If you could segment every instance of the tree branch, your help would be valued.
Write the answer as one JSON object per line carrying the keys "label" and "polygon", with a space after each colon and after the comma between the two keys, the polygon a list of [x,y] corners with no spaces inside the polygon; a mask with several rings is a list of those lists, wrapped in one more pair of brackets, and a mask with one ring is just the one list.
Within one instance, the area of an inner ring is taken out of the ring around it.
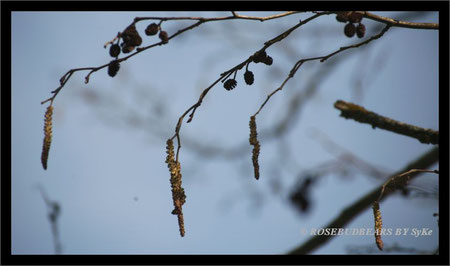
{"label": "tree branch", "polygon": [[[364,41],[356,44],[344,47],[342,47],[336,51],[327,55],[324,56],[308,58],[302,59],[296,62],[290,72],[288,76],[279,87],[268,95],[266,99],[255,114],[253,115],[255,116],[259,114],[262,109],[273,95],[282,90],[285,85],[289,79],[293,78],[296,73],[298,70],[303,64],[304,63],[309,61],[320,60],[320,62],[323,62],[335,55],[348,49],[355,48],[359,47],[372,41],[378,39],[382,36],[388,31],[391,26],[387,24],[379,34],[375,35]],[[318,14],[322,14],[324,13],[320,13]]]}
{"label": "tree branch", "polygon": [[[342,228],[373,204],[379,196],[384,184],[379,186],[340,212],[342,213],[328,224],[324,228]],[[407,166],[390,177],[389,180],[411,169],[425,169],[439,161],[439,148],[435,147]],[[318,248],[330,240],[334,236],[330,234],[331,235],[317,235],[312,237],[306,242],[290,251],[289,254],[307,254]],[[384,195],[381,200],[385,199],[392,194],[394,190],[384,191]],[[411,180],[419,174],[417,171],[410,174],[409,180]]]}
{"label": "tree branch", "polygon": [[373,128],[377,128],[376,127],[394,132],[403,135],[418,139],[420,142],[428,144],[439,144],[439,132],[431,129],[426,129],[419,127],[394,120],[377,114],[373,112],[369,111],[362,107],[358,105],[340,100],[335,102],[334,107],[341,111],[341,116],[347,119],[350,118],[362,123],[371,124]]}
{"label": "tree branch", "polygon": [[410,181],[410,178],[411,174],[416,173],[434,173],[439,174],[439,170],[430,170],[416,169],[412,169],[405,172],[395,176],[389,179],[382,185],[379,197],[378,196],[377,201],[380,201],[383,197],[387,188],[393,190],[398,186],[402,186],[406,184]]}
{"label": "tree branch", "polygon": [[59,234],[57,220],[60,216],[61,208],[57,201],[51,201],[48,197],[45,191],[42,186],[39,184],[37,186],[45,203],[49,211],[48,216],[51,226],[53,239],[55,251],[56,254],[61,254],[62,252],[62,248],[61,243],[59,238]]}
{"label": "tree branch", "polygon": [[[169,40],[179,35],[184,32],[192,29],[204,23],[214,21],[219,21],[236,19],[247,20],[255,20],[264,21],[283,17],[287,16],[301,12],[302,11],[291,11],[265,17],[254,17],[238,15],[234,12],[233,16],[223,17],[206,18],[202,17],[136,17],[133,21],[129,26],[143,20],[158,20],[162,21],[177,20],[197,20],[197,22],[178,31],[174,34],[169,37]],[[86,85],[89,81],[90,75],[95,72],[109,66],[110,62],[105,64],[97,67],[93,67],[75,68],[70,70],[60,78],[60,86],[52,92],[53,96],[41,102],[43,104],[49,101],[52,103],[58,94],[70,78],[73,73],[80,71],[91,70],[85,78]],[[153,47],[158,46],[165,44],[165,43],[161,41],[148,46],[144,47],[137,48],[135,52],[125,57],[116,60],[119,63],[125,61],[130,58],[141,52]],[[105,47],[115,41],[119,37],[121,33],[119,32],[113,40],[106,43]]]}
{"label": "tree branch", "polygon": [[419,23],[403,21],[398,20],[386,17],[380,16],[367,12],[361,12],[363,13],[363,17],[377,21],[395,27],[399,27],[415,29],[424,29],[435,30],[439,30],[439,24],[437,23]]}
{"label": "tree branch", "polygon": [[266,50],[270,46],[282,40],[287,37],[290,33],[299,27],[323,15],[331,14],[328,12],[321,12],[310,17],[300,22],[274,38],[266,42],[263,47],[254,54],[244,61],[232,68],[222,73],[219,78],[210,85],[210,86],[203,90],[197,102],[189,108],[179,117],[175,132],[171,139],[177,138],[177,148],[176,161],[178,162],[179,151],[181,147],[180,132],[182,122],[187,114],[191,111],[191,113],[187,122],[193,121],[192,120],[196,110],[202,103],[204,98],[211,89],[213,87],[220,81],[225,79],[237,71],[243,68],[248,63],[252,62],[254,55]]}

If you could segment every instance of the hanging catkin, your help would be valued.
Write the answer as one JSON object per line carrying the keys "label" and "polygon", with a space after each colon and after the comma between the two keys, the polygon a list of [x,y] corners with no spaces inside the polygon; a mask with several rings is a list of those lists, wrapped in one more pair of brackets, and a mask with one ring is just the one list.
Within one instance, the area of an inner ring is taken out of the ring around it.
{"label": "hanging catkin", "polygon": [[250,145],[254,146],[253,148],[252,155],[252,159],[254,170],[254,175],[257,180],[259,179],[259,166],[258,159],[260,151],[260,146],[259,142],[257,138],[257,132],[256,125],[255,116],[251,116],[249,124],[250,128],[250,135],[249,139]]}
{"label": "hanging catkin", "polygon": [[383,242],[381,238],[382,226],[382,220],[380,208],[379,203],[378,201],[375,201],[373,205],[373,210],[375,226],[375,238],[377,246],[380,250],[383,250]]}
{"label": "hanging catkin", "polygon": [[166,161],[167,162],[171,177],[170,180],[172,190],[172,195],[174,207],[172,214],[177,215],[178,219],[179,228],[180,234],[183,237],[185,234],[184,221],[182,209],[182,206],[185,202],[186,196],[184,190],[181,185],[182,183],[181,166],[179,162],[176,162],[175,158],[173,140],[168,138],[167,142],[166,151],[167,154]]}
{"label": "hanging catkin", "polygon": [[47,164],[50,147],[52,138],[52,122],[53,106],[49,105],[51,106],[48,106],[45,114],[44,131],[43,150],[42,148],[41,160],[43,167],[46,171],[47,168]]}

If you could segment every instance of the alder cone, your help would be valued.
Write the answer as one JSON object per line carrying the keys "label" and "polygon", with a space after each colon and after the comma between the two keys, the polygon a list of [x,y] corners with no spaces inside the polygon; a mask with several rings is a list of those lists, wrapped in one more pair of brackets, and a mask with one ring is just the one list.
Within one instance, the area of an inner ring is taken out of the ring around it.
{"label": "alder cone", "polygon": [[255,63],[264,62],[264,61],[267,57],[267,53],[264,51],[262,51],[253,56],[253,62]]}
{"label": "alder cone", "polygon": [[254,83],[254,76],[252,72],[250,71],[246,71],[244,74],[244,79],[246,83],[246,84],[251,85]]}
{"label": "alder cone", "polygon": [[365,34],[366,30],[365,25],[360,23],[357,27],[356,29],[356,33],[358,37],[359,38],[363,38]]}
{"label": "alder cone", "polygon": [[362,13],[352,12],[348,17],[349,22],[353,23],[357,23],[361,22],[362,18],[363,18],[363,14]]}
{"label": "alder cone", "polygon": [[122,48],[122,52],[125,53],[129,53],[133,51],[135,47],[131,46],[129,46],[125,44]]}
{"label": "alder cone", "polygon": [[135,25],[134,24],[131,26],[127,27],[127,28],[122,34],[122,36],[121,36],[126,45],[131,47],[138,46],[142,44],[142,39],[136,29]]}
{"label": "alder cone", "polygon": [[157,34],[159,30],[159,26],[155,23],[153,23],[148,25],[145,31],[145,34],[148,36],[156,35]]}
{"label": "alder cone", "polygon": [[337,12],[336,19],[339,22],[345,23],[348,22],[349,16],[349,12],[339,12],[338,14]]}
{"label": "alder cone", "polygon": [[118,44],[115,44],[111,45],[109,52],[110,56],[112,57],[116,57],[120,54],[120,50],[121,50]]}
{"label": "alder cone", "polygon": [[165,31],[161,31],[159,35],[159,37],[164,44],[168,43],[169,39],[168,38],[168,33]]}
{"label": "alder cone", "polygon": [[108,75],[112,77],[114,77],[116,75],[120,68],[120,66],[119,62],[116,61],[118,60],[115,60],[111,61],[111,62],[108,67]]}
{"label": "alder cone", "polygon": [[264,59],[263,63],[267,65],[272,65],[273,61],[273,58],[269,56],[268,56]]}
{"label": "alder cone", "polygon": [[345,26],[344,31],[345,35],[350,38],[354,36],[356,31],[356,28],[354,24],[353,23],[349,23]]}
{"label": "alder cone", "polygon": [[224,88],[229,91],[230,90],[234,89],[237,85],[237,81],[234,79],[228,79],[224,84]]}

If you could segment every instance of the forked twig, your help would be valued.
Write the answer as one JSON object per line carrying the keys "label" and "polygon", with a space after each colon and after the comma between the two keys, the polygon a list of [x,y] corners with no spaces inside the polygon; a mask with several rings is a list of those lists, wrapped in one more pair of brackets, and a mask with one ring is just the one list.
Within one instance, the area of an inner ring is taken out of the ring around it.
{"label": "forked twig", "polygon": [[308,58],[302,59],[296,62],[291,70],[289,74],[280,86],[275,90],[270,93],[257,111],[254,115],[258,115],[263,108],[272,96],[283,89],[288,80],[294,77],[294,76],[298,70],[305,62],[319,60],[323,62],[327,60],[331,57],[346,50],[353,48],[356,48],[369,43],[374,40],[378,39],[384,35],[389,29],[392,25],[387,24],[380,33],[373,36],[366,40],[356,44],[348,46],[342,47],[336,51],[324,56]]}

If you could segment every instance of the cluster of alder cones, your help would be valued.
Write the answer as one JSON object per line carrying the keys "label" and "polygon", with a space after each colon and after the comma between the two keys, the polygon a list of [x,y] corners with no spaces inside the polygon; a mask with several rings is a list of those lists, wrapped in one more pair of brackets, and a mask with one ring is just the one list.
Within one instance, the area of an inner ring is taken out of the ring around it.
{"label": "cluster of alder cones", "polygon": [[[131,52],[138,46],[142,45],[142,39],[139,33],[136,29],[135,24],[132,24],[119,34],[119,38],[117,43],[111,45],[109,52],[110,56],[115,58],[115,60],[111,61],[108,67],[108,72],[109,76],[114,77],[120,69],[120,65],[117,59],[121,52],[125,54]],[[147,26],[144,33],[148,36],[156,35],[159,31],[159,37],[164,45],[169,42],[168,32],[161,30],[160,24],[152,23]],[[120,38],[123,41],[119,47]]]}
{"label": "cluster of alder cones", "polygon": [[[352,37],[356,34],[359,38],[363,38],[365,34],[366,30],[365,25],[361,23],[361,22],[363,18],[363,14],[359,12],[353,11],[345,11],[337,13],[336,19],[338,22],[347,23],[345,27],[344,28],[344,33],[347,37],[351,38]],[[359,24],[356,27],[355,24]]]}
{"label": "cluster of alder cones", "polygon": [[[273,58],[268,55],[265,51],[261,51],[256,53],[256,54],[252,56],[252,60],[251,62],[256,63],[263,63],[270,66],[273,62]],[[250,61],[247,65],[246,71],[244,74],[244,79],[247,85],[252,85],[254,82],[254,76],[253,72],[248,70],[248,66]],[[234,89],[237,85],[237,81],[233,78],[234,79],[229,79],[224,82],[224,88],[229,91],[230,90]]]}

